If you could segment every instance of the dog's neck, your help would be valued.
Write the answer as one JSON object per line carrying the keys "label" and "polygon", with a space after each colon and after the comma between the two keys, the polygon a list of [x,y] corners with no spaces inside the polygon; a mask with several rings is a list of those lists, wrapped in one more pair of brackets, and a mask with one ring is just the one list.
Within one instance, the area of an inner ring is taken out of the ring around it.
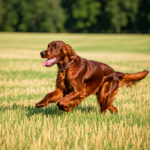
{"label": "dog's neck", "polygon": [[57,65],[60,72],[64,72],[67,68],[70,68],[68,67],[72,64],[73,60],[68,60],[70,61],[63,61],[63,63],[59,64],[61,63],[57,64]]}

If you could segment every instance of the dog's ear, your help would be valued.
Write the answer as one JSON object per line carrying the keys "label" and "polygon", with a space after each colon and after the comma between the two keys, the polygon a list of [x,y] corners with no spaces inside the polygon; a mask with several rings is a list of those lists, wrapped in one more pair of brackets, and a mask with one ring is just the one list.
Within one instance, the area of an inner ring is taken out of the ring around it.
{"label": "dog's ear", "polygon": [[66,54],[70,60],[74,58],[76,55],[76,53],[75,52],[69,44],[65,44],[64,49],[64,54]]}

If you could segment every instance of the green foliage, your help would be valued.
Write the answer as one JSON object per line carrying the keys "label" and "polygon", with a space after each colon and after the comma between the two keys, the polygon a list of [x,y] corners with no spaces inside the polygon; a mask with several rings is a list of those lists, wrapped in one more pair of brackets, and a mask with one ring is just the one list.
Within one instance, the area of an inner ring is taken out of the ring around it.
{"label": "green foliage", "polygon": [[117,29],[116,30],[116,32],[120,32],[121,29],[119,28],[122,26],[126,26],[128,22],[127,18],[127,14],[123,11],[122,10],[121,6],[119,4],[119,0],[112,0],[108,2],[106,8],[106,12],[108,12],[110,16],[110,20],[112,24],[113,28]]}
{"label": "green foliage", "polygon": [[4,4],[5,12],[6,12],[3,17],[3,23],[2,30],[5,31],[29,31],[48,32],[62,32],[64,29],[63,25],[65,21],[65,15],[63,10],[60,5],[60,0],[52,1],[54,0],[47,0],[39,1],[41,0],[31,1],[27,0],[29,1],[24,0],[20,1],[16,0],[7,0],[3,2]]}
{"label": "green foliage", "polygon": [[128,32],[135,33],[150,33],[150,0],[108,0],[110,1],[102,0],[54,0],[32,0],[34,1],[26,0],[0,0],[0,31],[12,31],[35,32],[77,32],[100,33],[98,32],[105,33],[130,33]]}
{"label": "green foliage", "polygon": [[75,25],[77,29],[84,29],[88,27],[91,27],[93,23],[94,24],[96,24],[97,23],[96,16],[100,14],[100,3],[94,0],[95,1],[91,0],[76,0],[78,1],[74,4],[73,4],[72,8],[73,14],[74,19],[76,19],[76,23]]}
{"label": "green foliage", "polygon": [[2,21],[2,16],[4,12],[3,4],[2,0],[0,0],[0,26]]}
{"label": "green foliage", "polygon": [[[62,5],[65,9],[68,15],[68,18],[65,25],[66,29],[71,32],[84,32],[95,33],[100,32],[104,33],[121,32],[126,33],[130,32],[137,33],[137,32],[150,33],[150,22],[148,18],[149,18],[150,11],[149,6],[150,8],[150,4],[149,0],[141,1],[143,0],[132,0],[134,1],[126,0],[127,1],[121,0],[108,0],[110,1],[102,0],[85,0],[81,1],[77,0],[70,0],[69,2],[66,0],[62,0]],[[92,12],[91,10],[90,8],[92,8]],[[142,15],[141,13],[142,10]]]}
{"label": "green foliage", "polygon": [[132,23],[136,22],[138,12],[138,8],[139,2],[141,0],[136,0],[132,1],[128,0],[124,1],[120,0],[111,0],[107,3],[106,8],[106,12],[108,12],[109,17],[110,15],[110,20],[114,29],[117,31],[115,32],[121,32],[121,27],[124,27],[128,25],[129,21],[129,19],[130,19]]}

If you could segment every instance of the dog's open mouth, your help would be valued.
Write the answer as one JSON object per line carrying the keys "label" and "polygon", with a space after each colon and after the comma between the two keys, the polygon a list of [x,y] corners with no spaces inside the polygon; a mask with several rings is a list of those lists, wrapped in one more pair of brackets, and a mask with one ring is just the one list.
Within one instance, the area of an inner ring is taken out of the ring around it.
{"label": "dog's open mouth", "polygon": [[43,67],[47,66],[45,67],[51,67],[52,66],[57,62],[58,58],[55,58],[51,59],[47,59],[47,60],[42,62]]}

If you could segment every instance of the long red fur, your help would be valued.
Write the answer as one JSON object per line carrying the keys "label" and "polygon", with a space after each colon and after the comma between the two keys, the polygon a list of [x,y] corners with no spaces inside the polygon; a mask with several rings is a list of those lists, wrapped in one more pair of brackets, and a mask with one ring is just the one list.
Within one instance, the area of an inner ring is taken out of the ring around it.
{"label": "long red fur", "polygon": [[130,87],[146,77],[149,72],[146,70],[136,73],[126,73],[118,72],[114,71],[111,67],[103,63],[98,62],[90,60],[88,60],[77,55],[70,45],[66,44],[61,41],[55,41],[48,44],[48,48],[46,50],[42,51],[44,55],[40,56],[43,58],[49,58],[47,59],[57,58],[58,72],[56,82],[56,90],[47,94],[40,102],[36,104],[36,107],[39,108],[46,106],[50,103],[54,103],[62,110],[67,112],[71,112],[71,110],[75,108],[87,97],[92,94],[94,94],[97,96],[97,100],[99,104],[101,109],[101,113],[105,113],[107,109],[112,113],[117,113],[117,108],[112,104],[114,100],[117,93],[119,87],[125,86]]}
{"label": "long red fur", "polygon": [[144,71],[136,73],[127,73],[123,74],[123,78],[121,79],[119,83],[119,87],[121,87],[125,85],[127,87],[131,87],[131,86],[136,84],[138,82],[146,77],[149,72],[150,71],[145,70]]}

